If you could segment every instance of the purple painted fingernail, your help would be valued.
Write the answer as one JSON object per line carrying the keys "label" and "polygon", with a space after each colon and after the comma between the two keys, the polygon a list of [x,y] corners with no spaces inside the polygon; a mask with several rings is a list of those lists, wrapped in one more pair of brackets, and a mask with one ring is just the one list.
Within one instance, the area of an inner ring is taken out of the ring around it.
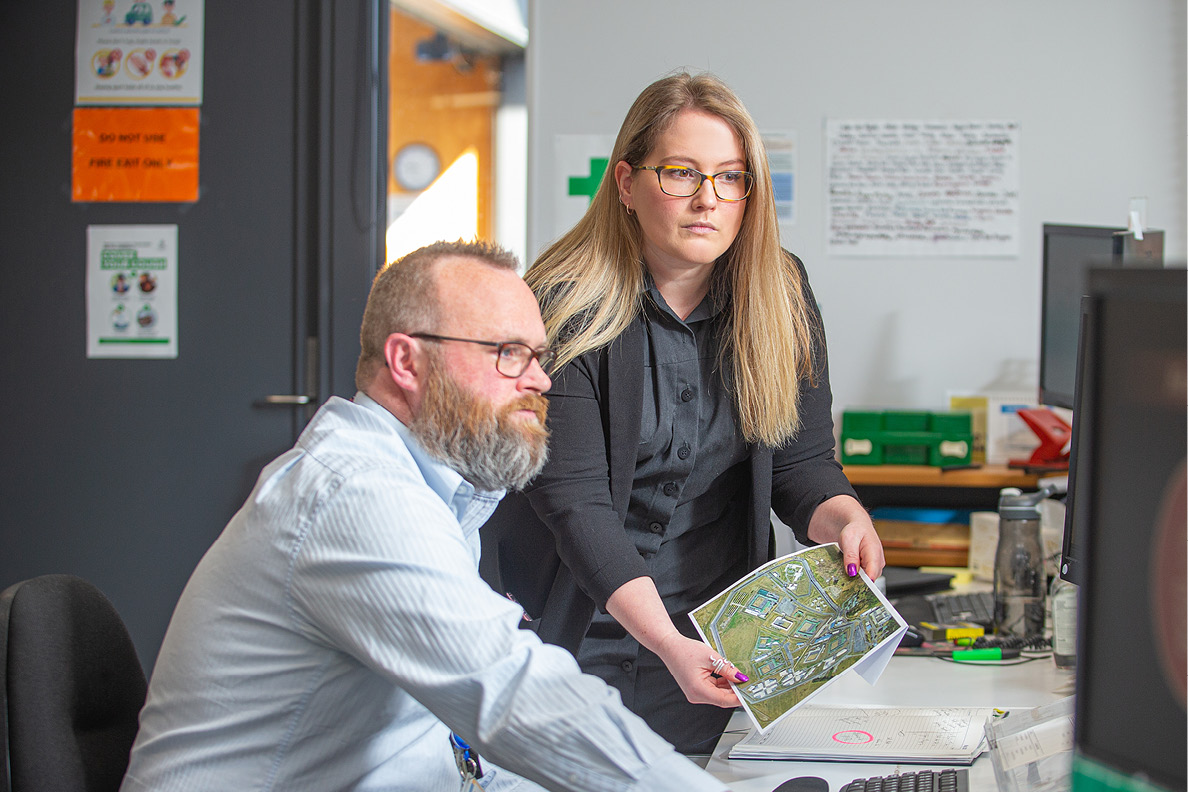
{"label": "purple painted fingernail", "polygon": [[858,570],[856,564],[851,563],[847,565],[846,570],[848,575],[851,577],[857,576]]}
{"label": "purple painted fingernail", "polygon": [[736,672],[735,676],[736,676],[737,681],[742,682],[749,682],[749,677],[744,674],[740,672]]}

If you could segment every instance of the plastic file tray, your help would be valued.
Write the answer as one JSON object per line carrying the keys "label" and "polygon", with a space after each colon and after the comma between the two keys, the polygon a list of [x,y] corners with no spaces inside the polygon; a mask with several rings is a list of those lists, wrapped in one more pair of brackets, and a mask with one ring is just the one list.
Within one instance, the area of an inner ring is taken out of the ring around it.
{"label": "plastic file tray", "polygon": [[866,411],[848,410],[843,413],[841,437],[841,460],[844,465],[858,464],[875,465],[885,464],[946,466],[969,465],[973,448],[972,417],[969,412],[957,411],[936,412],[891,410],[887,411]]}

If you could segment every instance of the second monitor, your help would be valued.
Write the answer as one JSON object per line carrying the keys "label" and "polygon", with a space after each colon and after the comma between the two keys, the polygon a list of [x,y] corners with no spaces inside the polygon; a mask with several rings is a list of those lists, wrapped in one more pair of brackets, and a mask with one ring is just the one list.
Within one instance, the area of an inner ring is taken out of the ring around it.
{"label": "second monitor", "polygon": [[1043,231],[1039,404],[1073,409],[1081,299],[1088,293],[1088,272],[1091,267],[1159,267],[1163,262],[1163,231],[1146,231],[1141,241],[1125,228],[1051,224],[1044,224]]}

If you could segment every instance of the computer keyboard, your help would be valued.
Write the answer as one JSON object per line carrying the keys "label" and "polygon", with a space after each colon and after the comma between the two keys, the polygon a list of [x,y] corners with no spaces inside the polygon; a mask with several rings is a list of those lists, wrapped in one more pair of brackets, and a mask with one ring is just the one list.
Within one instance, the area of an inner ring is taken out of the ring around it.
{"label": "computer keyboard", "polygon": [[973,622],[989,628],[994,622],[994,608],[993,593],[989,591],[977,591],[979,592],[941,593],[925,595],[925,600],[931,608],[936,621],[940,623],[951,623],[963,621]]}
{"label": "computer keyboard", "polygon": [[968,769],[947,768],[939,770],[924,770],[882,777],[858,778],[843,786],[839,792],[969,792]]}

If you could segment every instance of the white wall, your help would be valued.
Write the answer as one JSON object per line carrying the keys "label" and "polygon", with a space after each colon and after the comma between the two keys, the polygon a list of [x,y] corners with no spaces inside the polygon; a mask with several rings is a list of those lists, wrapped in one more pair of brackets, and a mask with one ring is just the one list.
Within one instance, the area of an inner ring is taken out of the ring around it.
{"label": "white wall", "polygon": [[[550,205],[554,136],[561,134],[614,134],[631,102],[646,84],[679,67],[716,72],[738,92],[763,131],[795,130],[799,148],[798,222],[782,227],[784,245],[804,260],[826,321],[836,412],[847,406],[944,407],[948,390],[979,390],[1005,377],[1034,390],[1038,347],[1041,229],[1043,222],[1124,226],[1131,196],[1148,197],[1148,226],[1166,230],[1166,258],[1186,258],[1186,16],[1184,0],[1002,0],[989,4],[955,0],[843,0],[680,0],[534,0],[530,8],[529,81],[529,257],[555,236]],[[1005,258],[857,258],[826,255],[825,248],[824,119],[999,119],[1020,121],[1020,256]]]}

